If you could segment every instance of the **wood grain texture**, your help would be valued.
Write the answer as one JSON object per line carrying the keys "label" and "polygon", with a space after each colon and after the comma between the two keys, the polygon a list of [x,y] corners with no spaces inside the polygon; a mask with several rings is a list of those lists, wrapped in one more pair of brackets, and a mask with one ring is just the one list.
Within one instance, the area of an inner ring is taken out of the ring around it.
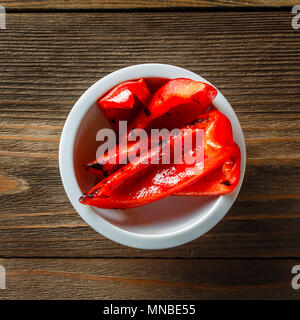
{"label": "wood grain texture", "polygon": [[[211,12],[145,13],[30,13],[8,14],[7,29],[0,33],[0,173],[4,179],[12,179],[26,183],[27,189],[17,194],[13,192],[0,195],[0,257],[142,257],[146,258],[245,257],[300,257],[300,42],[300,33],[291,28],[291,14],[287,12],[223,12],[219,14]],[[229,100],[236,111],[244,130],[247,146],[247,169],[244,183],[237,201],[224,220],[203,237],[183,246],[169,250],[145,251],[126,248],[103,238],[86,225],[72,209],[61,184],[58,168],[58,145],[62,126],[73,104],[89,86],[104,75],[124,66],[146,62],[156,62],[169,63],[185,67],[201,75],[216,85]]]}
{"label": "wood grain texture", "polygon": [[22,180],[20,180],[6,176],[0,174],[0,195],[10,194],[10,195],[23,192],[28,188],[28,186],[26,182]]}
{"label": "wood grain texture", "polygon": [[292,289],[291,284],[292,275],[291,270],[294,265],[299,264],[299,260],[288,259],[279,261],[273,260],[197,260],[167,259],[163,260],[145,259],[56,259],[4,259],[1,263],[5,266],[7,278],[7,290],[0,290],[0,299],[152,299],[156,300],[173,299],[292,299],[299,299],[299,292]]}
{"label": "wood grain texture", "polygon": [[27,1],[9,0],[5,0],[0,3],[7,8],[20,10],[25,9],[93,9],[121,9],[166,8],[196,8],[229,7],[245,7],[268,6],[272,7],[289,6],[297,4],[297,1],[293,0],[245,0],[241,1],[237,0],[112,0],[104,0],[100,1],[92,0],[70,0],[66,1],[58,0],[51,1],[47,0],[33,0]]}

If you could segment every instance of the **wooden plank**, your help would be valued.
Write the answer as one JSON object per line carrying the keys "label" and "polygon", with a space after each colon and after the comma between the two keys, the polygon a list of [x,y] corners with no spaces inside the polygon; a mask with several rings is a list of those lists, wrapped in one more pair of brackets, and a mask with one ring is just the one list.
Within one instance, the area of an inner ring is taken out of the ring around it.
{"label": "wooden plank", "polygon": [[[289,12],[223,12],[219,14],[206,12],[140,13],[32,13],[8,14],[8,25],[6,30],[0,33],[0,184],[0,257],[17,257],[170,257],[299,257],[300,238],[300,193],[300,143],[300,43],[299,32],[292,29],[290,24],[291,16]],[[62,126],[72,106],[85,89],[107,73],[127,65],[146,62],[157,62],[170,63],[185,67],[200,74],[216,85],[233,105],[241,122],[246,137],[248,162],[245,181],[238,200],[224,220],[203,237],[179,248],[159,251],[145,251],[126,248],[105,239],[89,228],[72,209],[61,184],[58,169],[58,145]]]}
{"label": "wooden plank", "polygon": [[246,260],[205,260],[163,259],[159,260],[147,259],[116,259],[112,260],[104,259],[5,259],[0,262],[6,268],[7,282],[7,290],[0,290],[0,299],[152,299],[156,300],[173,299],[299,299],[299,292],[292,289],[291,284],[292,277],[291,270],[294,265],[299,264],[300,260]]}
{"label": "wooden plank", "polygon": [[[262,128],[269,127],[278,128],[277,117],[283,118],[284,125],[297,126],[297,115],[300,101],[299,92],[299,37],[297,32],[291,28],[291,14],[282,12],[234,13],[227,12],[219,15],[214,13],[137,13],[91,14],[40,14],[37,20],[35,14],[9,15],[7,30],[0,33],[1,97],[1,118],[5,123],[9,121],[35,123],[52,125],[62,124],[71,106],[87,87],[106,74],[117,69],[131,64],[149,62],[171,63],[188,68],[202,75],[215,84],[228,98],[241,117],[249,118],[247,125]],[[119,27],[126,17],[126,28]],[[275,118],[269,111],[279,112]],[[93,31],[97,24],[97,32]],[[168,54],[172,49],[172,57]]]}
{"label": "wooden plank", "polygon": [[289,6],[297,4],[297,1],[287,0],[249,0],[245,1],[231,0],[163,0],[165,1],[157,0],[118,0],[114,1],[108,0],[99,1],[89,0],[84,1],[80,0],[63,1],[59,0],[49,1],[42,0],[38,1],[27,1],[5,0],[0,3],[8,9],[15,9],[19,10],[26,9],[82,9],[139,9],[148,8],[146,9],[155,8],[203,8],[226,7],[256,7],[267,6],[274,7]]}

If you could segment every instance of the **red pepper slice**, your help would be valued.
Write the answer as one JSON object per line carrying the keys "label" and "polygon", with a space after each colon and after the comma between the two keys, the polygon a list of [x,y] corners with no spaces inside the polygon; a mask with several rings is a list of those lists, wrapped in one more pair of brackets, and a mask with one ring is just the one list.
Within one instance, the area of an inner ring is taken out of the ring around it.
{"label": "red pepper slice", "polygon": [[216,169],[206,176],[202,178],[195,183],[190,185],[174,195],[182,196],[201,196],[220,195],[229,193],[233,191],[237,185],[239,181],[240,177],[240,169],[241,155],[239,147],[235,142],[233,148],[232,154],[228,157],[222,165]]}
{"label": "red pepper slice", "polygon": [[[104,179],[94,187],[85,195],[81,197],[80,202],[84,204],[96,206],[102,208],[131,208],[141,206],[157,200],[179,191],[203,177],[221,165],[230,155],[233,151],[232,143],[233,143],[231,130],[222,131],[222,128],[232,128],[229,121],[221,112],[215,111],[209,114],[205,119],[192,126],[193,129],[204,128],[204,168],[200,170],[195,165],[179,164],[160,165],[144,164],[145,157],[149,157],[148,153],[135,161],[126,165],[110,176]],[[151,149],[150,154],[156,153],[158,151]]]}
{"label": "red pepper slice", "polygon": [[152,121],[167,113],[172,109],[183,104],[197,104],[198,114],[203,113],[208,106],[212,103],[217,94],[217,90],[210,85],[202,82],[184,78],[178,78],[169,81],[154,93],[148,105],[138,113],[131,123],[129,131],[135,128],[147,128]]}
{"label": "red pepper slice", "polygon": [[[119,163],[121,163],[122,159],[126,159],[132,155],[136,154],[139,148],[139,143],[132,142],[127,144],[127,148],[122,147],[119,145],[116,146],[116,151],[113,155],[109,155],[108,152],[103,156],[85,165],[86,170],[94,174],[98,178],[102,179],[104,177],[109,175],[115,171],[123,165]],[[150,142],[147,144],[150,145]]]}
{"label": "red pepper slice", "polygon": [[118,128],[118,122],[121,120],[131,121],[138,111],[147,104],[150,98],[151,94],[148,88],[146,81],[144,79],[140,79],[136,81],[127,81],[120,84],[115,87],[111,90],[103,97],[98,100],[98,104],[100,108],[115,130],[119,129]]}

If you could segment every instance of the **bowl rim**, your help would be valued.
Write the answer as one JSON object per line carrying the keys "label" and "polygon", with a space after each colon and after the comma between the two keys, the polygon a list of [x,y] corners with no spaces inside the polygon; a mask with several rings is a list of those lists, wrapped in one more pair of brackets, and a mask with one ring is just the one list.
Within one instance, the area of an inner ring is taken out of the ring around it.
{"label": "bowl rim", "polygon": [[201,236],[215,226],[226,214],[234,202],[240,190],[244,176],[246,164],[246,150],[243,132],[236,114],[227,100],[216,87],[218,94],[214,101],[224,108],[230,115],[230,121],[235,123],[236,135],[239,141],[237,142],[241,150],[241,165],[240,180],[238,185],[232,193],[225,195],[219,197],[205,215],[194,222],[178,230],[162,234],[142,234],[122,229],[117,226],[112,224],[93,211],[91,207],[80,204],[78,200],[81,192],[76,178],[73,159],[75,142],[77,133],[82,120],[89,109],[97,100],[101,96],[114,86],[127,80],[156,77],[165,78],[176,78],[183,77],[205,82],[212,85],[212,84],[202,77],[195,73],[183,68],[167,64],[151,63],[128,66],[113,72],[100,79],[85,91],[72,108],[67,118],[62,131],[59,147],[59,168],[62,181],[65,191],[71,203],[76,211],[86,223],[99,233],[107,238],[121,244],[131,247],[141,249],[163,249],[178,246],[191,241]]}

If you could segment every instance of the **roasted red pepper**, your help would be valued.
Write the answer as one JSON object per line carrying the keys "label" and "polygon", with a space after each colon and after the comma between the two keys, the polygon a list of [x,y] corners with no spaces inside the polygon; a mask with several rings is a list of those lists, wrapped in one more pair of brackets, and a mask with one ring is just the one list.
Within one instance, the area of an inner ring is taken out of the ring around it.
{"label": "roasted red pepper", "polygon": [[118,85],[110,91],[103,97],[99,99],[98,104],[105,116],[110,122],[113,128],[116,130],[118,129],[118,124],[120,120],[125,120],[130,122],[139,110],[145,106],[146,106],[149,101],[151,94],[148,88],[146,81],[144,79],[140,79],[136,81],[127,81],[122,83]]}
{"label": "roasted red pepper", "polygon": [[[217,94],[217,90],[208,84],[183,78],[179,78],[166,82],[152,97],[148,106],[139,112],[130,125],[131,130],[134,128],[140,128],[144,129],[151,125],[151,128],[179,128],[187,124],[203,113],[208,108],[212,109],[211,103]],[[86,165],[87,170],[93,173],[100,178],[109,174],[121,166],[109,164],[111,159],[106,155],[91,162]],[[134,143],[128,143],[128,147],[124,149],[117,147],[117,152],[114,159],[118,158],[118,163],[122,159],[127,156],[127,153],[134,152]],[[117,124],[120,120],[124,120],[123,114],[116,109],[116,113],[114,117]],[[109,115],[105,114],[110,121],[111,111]],[[112,91],[101,100],[101,101],[111,94]],[[124,85],[129,82],[125,82]]]}
{"label": "roasted red pepper", "polygon": [[[199,169],[198,164],[189,165],[187,164],[174,164],[162,165],[144,164],[145,157],[148,159],[153,153],[162,152],[162,147],[158,146],[133,162],[126,165],[108,177],[101,181],[86,194],[81,197],[80,203],[96,206],[102,208],[130,208],[144,205],[160,199],[174,193],[179,192],[186,187],[200,179],[219,167],[229,158],[233,151],[233,141],[230,121],[219,111],[212,111],[205,115],[189,127],[193,129],[204,129],[204,168]],[[174,142],[175,137],[170,143]]]}
{"label": "roasted red pepper", "polygon": [[203,196],[220,195],[229,193],[233,191],[237,185],[239,181],[240,177],[240,170],[241,154],[238,145],[234,142],[232,153],[228,157],[223,164],[210,173],[193,184],[190,185],[174,195],[191,196]]}
{"label": "roasted red pepper", "polygon": [[[101,179],[102,178],[109,175],[115,171],[122,166],[121,161],[130,157],[130,155],[136,154],[139,148],[139,143],[132,142],[127,144],[127,148],[119,145],[116,146],[116,152],[111,155],[108,152],[103,156],[85,165],[86,170],[92,173],[97,177]],[[150,142],[147,144],[150,145]]]}
{"label": "roasted red pepper", "polygon": [[[224,162],[221,166],[217,168],[212,172],[195,183],[185,188],[181,191],[173,195],[186,196],[199,196],[220,195],[229,193],[233,191],[237,185],[239,181],[240,175],[240,168],[241,154],[238,146],[235,142],[233,146],[233,151],[231,155]],[[102,166],[101,167],[96,160],[94,164],[90,164],[89,171],[95,174],[99,178],[101,179],[110,174],[111,174],[121,167],[121,165],[107,163]],[[128,154],[132,154],[136,152],[137,148],[136,143],[127,150]],[[116,152],[115,157],[116,161],[119,155]],[[108,161],[111,159],[107,159]]]}
{"label": "roasted red pepper", "polygon": [[198,115],[206,111],[206,109],[213,101],[217,94],[217,90],[210,85],[202,82],[184,78],[177,78],[169,81],[154,93],[148,105],[141,110],[133,120],[130,125],[129,131],[136,128],[140,128],[144,129],[149,127],[150,123],[171,111],[173,109],[181,105],[192,104],[197,110]]}

